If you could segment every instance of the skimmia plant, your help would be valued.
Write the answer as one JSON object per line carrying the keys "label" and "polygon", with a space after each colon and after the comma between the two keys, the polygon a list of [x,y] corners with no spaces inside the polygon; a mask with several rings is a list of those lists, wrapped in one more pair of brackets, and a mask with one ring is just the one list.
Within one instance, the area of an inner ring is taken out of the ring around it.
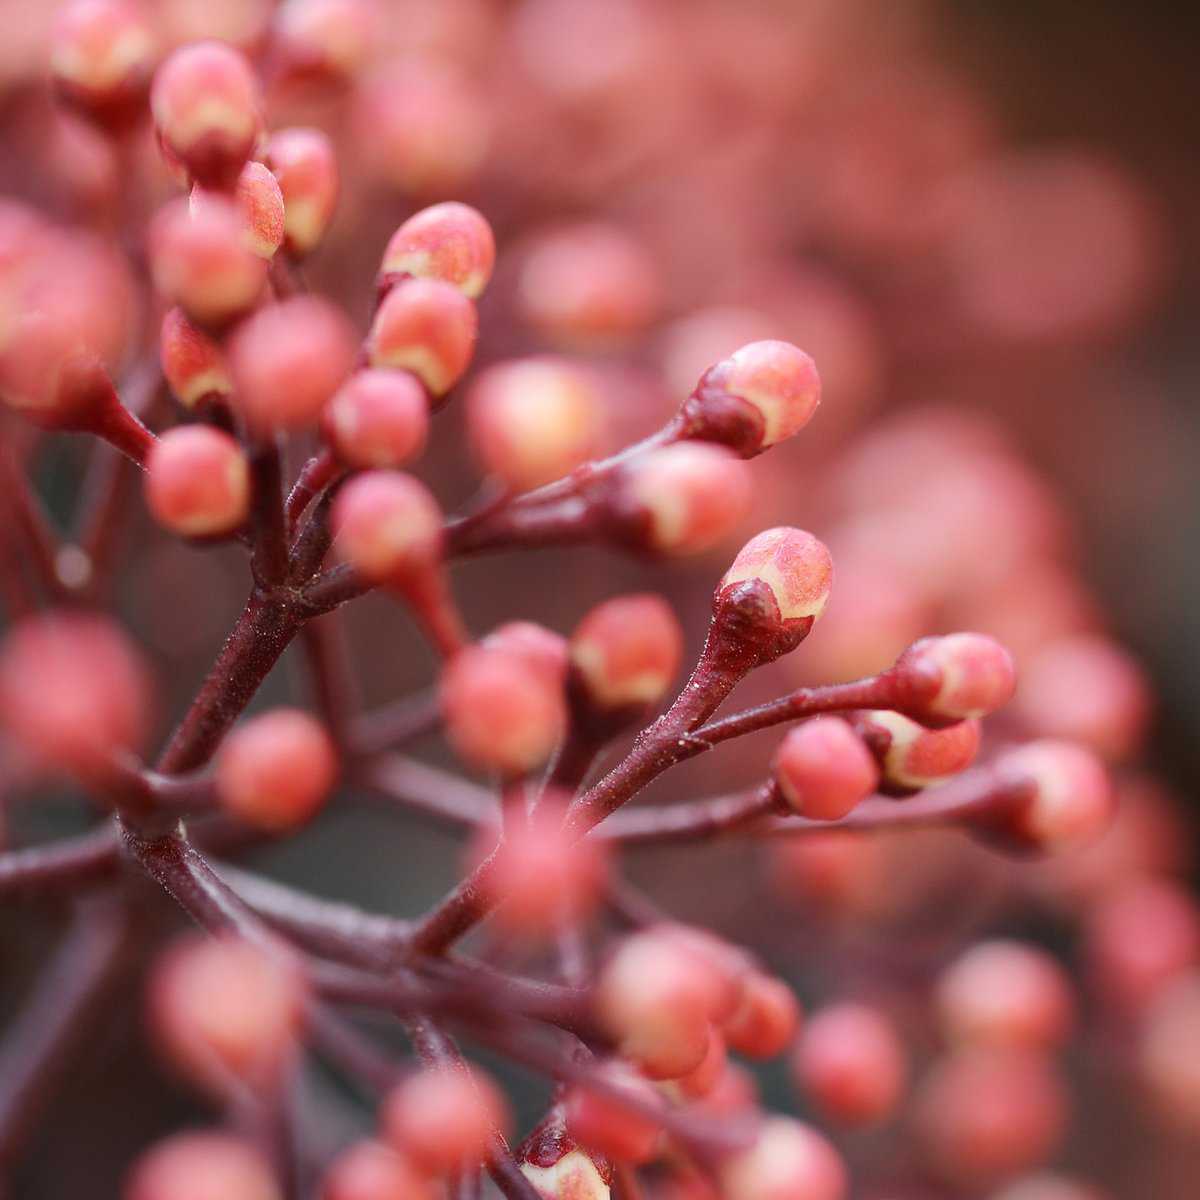
{"label": "skimmia plant", "polygon": [[[970,631],[921,638],[883,672],[738,709],[734,692],[753,671],[797,652],[839,593],[828,548],[802,528],[772,527],[751,538],[713,581],[711,622],[699,658],[681,674],[684,638],[671,606],[656,594],[618,595],[584,612],[568,638],[525,620],[473,632],[457,610],[452,565],[463,557],[596,542],[659,561],[710,550],[751,508],[753,459],[802,432],[821,401],[817,365],[793,344],[757,340],[711,366],[661,430],[609,457],[598,457],[596,397],[568,361],[547,355],[488,367],[458,402],[453,391],[470,365],[496,248],[487,218],[463,203],[438,203],[403,222],[382,253],[365,338],[333,301],[308,292],[298,264],[321,243],[339,192],[334,145],[314,128],[264,129],[257,65],[224,43],[185,44],[161,61],[134,7],[101,0],[68,7],[54,33],[51,69],[58,96],[122,145],[147,112],[181,192],[152,215],[131,255],[143,266],[159,344],[136,371],[117,378],[103,254],[15,205],[0,211],[0,389],[8,409],[39,432],[7,434],[0,460],[6,630],[0,646],[0,718],[12,768],[69,775],[106,813],[90,833],[0,855],[0,896],[70,901],[73,919],[0,1054],[0,1161],[15,1159],[81,1013],[127,956],[148,896],[178,905],[204,933],[154,953],[148,1033],[169,1062],[224,1115],[218,1128],[178,1134],[148,1149],[128,1173],[126,1200],[402,1200],[477,1195],[483,1173],[510,1199],[722,1195],[732,1200],[841,1200],[852,1188],[840,1151],[816,1125],[759,1109],[749,1076],[729,1058],[789,1055],[796,1082],[829,1126],[874,1124],[903,1105],[909,1071],[905,1040],[885,1010],[848,996],[801,1025],[796,996],[749,951],[660,908],[622,877],[625,847],[740,837],[799,846],[830,833],[953,826],[1004,855],[1061,851],[1095,838],[1111,817],[1109,779],[1093,753],[1067,741],[984,739],[984,724],[1014,693],[1014,660],[996,639]],[[1070,1030],[1072,996],[1053,958],[1017,942],[976,945],[942,976],[935,1004],[959,1051],[925,1081],[914,1118],[943,1160],[970,1173],[991,1155],[1002,1169],[1038,1163],[1061,1122],[1059,1090],[1044,1057]],[[104,610],[132,468],[105,466],[83,491],[77,537],[60,543],[27,476],[33,440],[66,432],[101,438],[140,468],[144,505],[167,537],[244,547],[248,600],[184,716],[158,753],[145,757],[153,685],[137,642]],[[369,792],[462,832],[468,863],[456,888],[405,919],[314,897],[237,866],[247,850],[301,830],[339,791]],[[423,632],[441,667],[433,689],[364,711],[338,628],[343,609],[370,591],[389,595]],[[377,1102],[376,1134],[320,1162],[289,1120],[289,1096],[304,1056],[317,1056]],[[779,734],[755,788],[663,805],[638,803],[646,787],[676,766],[766,728]],[[487,486],[464,511],[447,514],[414,470],[442,406],[459,403]],[[291,4],[264,70],[324,71],[355,5]],[[552,1104],[532,1133],[514,1130],[503,1090],[460,1051],[479,1048],[553,1081]],[[302,646],[312,690],[293,707],[244,715],[263,682],[292,643]],[[399,1023],[413,1054],[399,1059],[353,1019],[366,1010]],[[409,756],[411,742],[440,733],[463,765],[452,773]],[[500,935],[493,948],[534,947],[523,963],[459,945],[485,921]],[[287,448],[312,448],[295,478],[286,475]],[[1023,1197],[1076,1196],[1033,1179]],[[970,1122],[982,1094],[1000,1115]]]}

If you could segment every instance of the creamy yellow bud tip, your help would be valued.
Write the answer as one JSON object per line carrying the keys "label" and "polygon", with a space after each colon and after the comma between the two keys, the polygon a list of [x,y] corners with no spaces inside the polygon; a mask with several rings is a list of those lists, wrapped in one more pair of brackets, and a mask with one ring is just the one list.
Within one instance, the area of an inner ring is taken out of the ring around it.
{"label": "creamy yellow bud tip", "polygon": [[758,581],[767,586],[776,600],[782,620],[817,619],[825,609],[832,585],[833,567],[831,555],[824,544],[808,532],[790,527],[777,527],[756,535],[740,551],[718,586],[718,592],[741,582]]}
{"label": "creamy yellow bud tip", "polygon": [[549,1200],[609,1200],[610,1188],[592,1160],[580,1150],[571,1150],[550,1166],[539,1166],[529,1162],[522,1163],[520,1169],[539,1194]]}

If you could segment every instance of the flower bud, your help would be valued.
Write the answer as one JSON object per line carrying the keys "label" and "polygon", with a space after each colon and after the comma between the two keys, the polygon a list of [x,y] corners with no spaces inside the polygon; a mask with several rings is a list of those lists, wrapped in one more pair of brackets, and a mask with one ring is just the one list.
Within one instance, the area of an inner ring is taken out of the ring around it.
{"label": "flower bud", "polygon": [[859,714],[857,720],[862,736],[875,755],[881,769],[883,782],[888,787],[902,791],[917,790],[946,779],[966,769],[974,760],[979,748],[980,730],[978,720],[968,720],[931,730],[898,713],[885,710],[873,710]]}
{"label": "flower bud", "polygon": [[720,1169],[722,1195],[731,1200],[818,1200],[843,1200],[847,1193],[846,1169],[838,1153],[824,1137],[808,1125],[783,1117],[771,1117],[765,1121],[753,1146],[724,1160]]}
{"label": "flower bud", "polygon": [[446,666],[441,683],[441,705],[449,739],[459,755],[478,768],[518,776],[546,762],[565,731],[566,711],[561,685],[527,659],[509,650],[489,648],[480,645],[463,650]]}
{"label": "flower bud", "polygon": [[662,596],[644,594],[617,597],[594,607],[578,625],[570,640],[570,660],[581,692],[591,707],[608,711],[657,705],[664,697],[679,671],[683,650],[683,635],[677,618]]}
{"label": "flower bud", "polygon": [[986,716],[1000,708],[1012,697],[1016,684],[1015,664],[1009,651],[993,638],[977,633],[957,633],[944,636],[923,638],[907,648],[898,658],[893,672],[898,685],[906,692],[905,708],[915,716],[955,721]]}
{"label": "flower bud", "polygon": [[232,185],[251,153],[262,127],[261,103],[257,81],[246,56],[220,41],[204,41],[180,47],[156,70],[151,91],[151,107],[159,139],[167,151],[185,165],[192,177],[207,186],[222,187]]}
{"label": "flower bud", "polygon": [[599,401],[583,375],[568,362],[542,358],[529,358],[492,365],[474,380],[467,398],[468,434],[475,454],[486,469],[514,491],[527,491],[565,476],[595,453],[601,421]]}
{"label": "flower bud", "polygon": [[237,528],[246,520],[250,497],[249,469],[245,454],[237,441],[222,431],[204,425],[191,425],[168,430],[154,444],[146,464],[144,482],[147,505],[155,519],[166,529],[185,537],[202,537],[226,534]]}
{"label": "flower bud", "polygon": [[837,820],[846,815],[878,787],[879,773],[871,754],[846,721],[838,717],[824,717],[803,724],[788,733],[775,755],[771,768],[782,796],[794,811],[805,817],[821,820]]}
{"label": "flower bud", "polygon": [[327,78],[342,81],[350,80],[359,72],[370,55],[374,33],[375,10],[369,0],[285,0],[276,10],[273,23],[274,43],[286,68],[294,74]]}
{"label": "flower bud", "polygon": [[[579,1083],[569,1087],[565,1103],[567,1128],[572,1137],[591,1150],[619,1162],[637,1165],[651,1161],[663,1141],[661,1126],[654,1119],[623,1104],[607,1092]],[[601,1065],[597,1071],[606,1081],[645,1103],[659,1102],[651,1086],[625,1063],[612,1061]]]}
{"label": "flower bud", "polygon": [[328,136],[316,128],[296,127],[279,130],[270,135],[265,147],[265,160],[278,181],[284,204],[285,248],[296,259],[307,255],[321,242],[332,218],[339,192],[339,178],[336,157]]}
{"label": "flower bud", "polygon": [[233,1080],[257,1089],[275,1086],[296,1050],[305,999],[304,981],[293,965],[236,936],[187,935],[157,960],[149,984],[149,1021],[164,1055],[191,1080],[221,1096]]}
{"label": "flower bud", "polygon": [[811,357],[793,345],[776,339],[748,344],[707,371],[684,407],[684,416],[694,436],[720,442],[749,457],[795,435],[810,421],[820,401],[820,380]]}
{"label": "flower bud", "polygon": [[679,443],[637,458],[622,468],[614,478],[614,506],[627,536],[650,551],[668,555],[689,555],[707,550],[728,535],[750,509],[750,480],[745,466],[732,453],[720,447],[694,443]]}
{"label": "flower bud", "polygon": [[330,521],[335,532],[334,550],[342,560],[351,564],[368,580],[380,583],[396,582],[430,568],[440,559],[442,536],[442,515],[436,501],[426,487],[411,476],[392,471],[371,471],[355,476],[339,492],[334,502]]}
{"label": "flower bud", "polygon": [[709,1026],[708,1041],[704,1058],[694,1070],[662,1086],[666,1089],[674,1089],[682,1097],[696,1099],[709,1096],[724,1082],[729,1063],[725,1038],[715,1027]]}
{"label": "flower bud", "polygon": [[749,971],[742,980],[740,1003],[722,1025],[725,1038],[731,1048],[750,1058],[759,1059],[772,1058],[786,1048],[795,1035],[800,1023],[800,1009],[794,994],[785,982],[758,971]]}
{"label": "flower bud", "polygon": [[[612,1168],[602,1156],[598,1161],[578,1147],[560,1131],[556,1130],[554,1136],[546,1138],[544,1152],[539,1153],[540,1147],[531,1150],[527,1141],[520,1154],[520,1170],[544,1200],[610,1200]],[[530,1141],[537,1137],[536,1130]]]}
{"label": "flower bud", "polygon": [[477,314],[473,303],[454,286],[434,280],[409,280],[391,290],[377,312],[367,339],[367,350],[371,366],[408,369],[421,379],[434,397],[443,397],[463,375],[473,354],[477,330]]}
{"label": "flower bud", "polygon": [[275,833],[292,829],[308,821],[323,804],[337,777],[337,757],[332,743],[323,725],[307,713],[292,709],[278,709],[247,720],[228,735],[218,754],[215,781],[219,803],[226,811],[253,827]]}
{"label": "flower bud", "polygon": [[829,550],[810,533],[790,527],[777,527],[758,534],[743,546],[718,584],[714,596],[714,611],[719,613],[723,607],[748,590],[753,590],[756,604],[767,606],[760,616],[769,624],[779,626],[782,632],[804,637],[825,609],[832,585],[833,567]]}
{"label": "flower bud", "polygon": [[203,325],[222,325],[250,309],[261,295],[266,277],[266,263],[245,245],[243,219],[234,205],[215,195],[191,213],[186,199],[175,200],[159,211],[151,225],[149,251],[155,286],[170,301],[179,304],[190,318]]}
{"label": "flower bud", "polygon": [[409,1156],[418,1168],[430,1174],[442,1174],[483,1159],[494,1130],[504,1134],[510,1122],[507,1102],[495,1083],[482,1071],[473,1067],[446,1066],[423,1069],[404,1080],[385,1099],[381,1119],[385,1137],[398,1151]]}
{"label": "flower bud", "polygon": [[1004,1187],[1000,1191],[989,1197],[989,1200],[1109,1200],[1108,1194],[1058,1172],[1039,1172],[1035,1175],[1025,1176]]}
{"label": "flower bud", "polygon": [[355,1143],[339,1154],[330,1165],[324,1177],[320,1195],[322,1200],[434,1200],[436,1193],[430,1183],[419,1174],[409,1160],[379,1141],[364,1139]]}
{"label": "flower bud", "polygon": [[1194,1137],[1200,1126],[1200,974],[1193,971],[1171,982],[1155,999],[1142,1024],[1138,1054],[1139,1074],[1159,1112],[1170,1126]]}
{"label": "flower bud", "polygon": [[424,448],[429,428],[428,399],[424,388],[414,375],[407,371],[365,369],[354,373],[331,399],[324,412],[323,427],[326,438],[342,462],[356,468],[384,468],[397,467],[419,456]]}
{"label": "flower bud", "polygon": [[525,621],[512,621],[500,625],[480,642],[485,648],[505,651],[525,659],[557,687],[562,687],[566,680],[568,661],[568,647],[566,639],[559,634],[533,622]]}
{"label": "flower bud", "polygon": [[454,286],[470,299],[477,299],[485,289],[491,277],[495,259],[495,244],[492,230],[486,219],[474,208],[458,202],[445,202],[421,210],[402,224],[392,236],[385,251],[380,270],[381,279],[410,276],[438,280]]}
{"label": "flower bud", "polygon": [[118,626],[102,617],[82,612],[51,612],[26,619],[10,627],[0,647],[0,727],[47,766],[87,776],[102,774],[112,753],[136,749],[145,736],[149,722],[150,685],[148,672],[136,647]]}
{"label": "flower bud", "polygon": [[214,1132],[189,1132],[175,1135],[157,1143],[139,1157],[126,1180],[122,1194],[123,1200],[224,1200],[283,1200],[269,1164],[260,1152],[249,1143],[233,1135]]}
{"label": "flower bud", "polygon": [[209,336],[190,322],[182,309],[177,307],[169,310],[163,317],[160,334],[160,361],[164,375],[178,401],[186,408],[193,409],[206,397],[228,397],[234,388],[222,350]]}
{"label": "flower bud", "polygon": [[261,433],[273,430],[299,430],[315,424],[323,408],[351,370],[356,354],[354,334],[344,314],[330,302],[314,297],[300,296],[260,310],[238,327],[229,344],[230,365],[235,387],[235,403],[250,428]]}
{"label": "flower bud", "polygon": [[[254,254],[265,259],[271,259],[283,243],[285,230],[284,199],[277,180],[270,170],[259,161],[247,161],[239,176],[235,192],[235,200],[243,218],[245,242]],[[195,204],[196,191],[194,187],[192,195]]]}
{"label": "flower bud", "polygon": [[891,1022],[882,1013],[866,1005],[845,1003],[832,1006],[815,1014],[806,1025],[792,1063],[795,1081],[827,1118],[850,1126],[878,1123],[892,1114],[900,1100],[907,1080],[907,1063],[903,1045]]}

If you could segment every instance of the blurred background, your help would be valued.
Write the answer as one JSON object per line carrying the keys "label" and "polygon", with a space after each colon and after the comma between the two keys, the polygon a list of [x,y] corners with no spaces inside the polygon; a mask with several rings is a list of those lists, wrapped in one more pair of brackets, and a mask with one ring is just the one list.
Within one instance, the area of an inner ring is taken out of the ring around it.
{"label": "blurred background", "polygon": [[[343,183],[337,218],[304,273],[365,327],[379,256],[394,227],[435,199],[462,198],[488,215],[500,247],[496,279],[482,302],[477,371],[496,361],[545,349],[573,357],[603,400],[609,449],[657,428],[709,365],[747,341],[780,336],[809,350],[823,374],[824,405],[803,436],[756,462],[757,504],[743,535],[782,521],[811,529],[832,545],[838,572],[831,612],[802,652],[746,685],[747,703],[803,682],[849,678],[880,668],[922,632],[975,627],[1004,638],[1018,655],[1022,689],[998,737],[1027,732],[1076,735],[1102,751],[1163,816],[1150,857],[1166,872],[1190,871],[1189,809],[1200,778],[1200,471],[1200,352],[1200,172],[1195,16],[1172,4],[1053,0],[385,0],[338,24],[330,69],[289,71],[286,19],[269,0],[160,0],[151,9],[165,45],[212,35],[258,51],[268,80],[270,125],[316,124],[335,137]],[[728,886],[694,894],[698,855],[665,850],[634,864],[668,905],[752,943],[809,998],[879,984],[899,940],[922,935],[908,970],[933,969],[964,930],[1018,930],[1060,947],[1072,940],[1071,903],[1123,877],[1111,857],[1043,878],[1031,869],[993,866],[936,838],[906,846],[864,875],[890,896],[841,911],[834,929],[808,920],[807,895],[767,934],[758,916],[774,867],[741,848],[703,853]],[[50,101],[44,62],[54,3],[0,0],[0,191],[59,222],[89,227],[124,256],[98,274],[124,329],[126,363],[155,341],[159,310],[135,288],[141,222],[173,188],[144,129],[121,159],[94,129]],[[18,1197],[115,1196],[118,1172],[148,1138],[203,1111],[135,1048],[140,999],[119,996],[12,1185]],[[187,701],[243,601],[247,575],[240,555],[171,543],[139,511],[124,535],[118,609],[164,668],[162,736]],[[738,541],[671,570],[593,549],[487,559],[457,568],[458,590],[473,631],[524,616],[567,633],[591,604],[622,591],[651,588],[669,595],[698,649],[712,584]],[[453,838],[350,804],[257,865],[320,892],[406,915],[422,910],[458,869]],[[1084,1099],[1063,1159],[1109,1182],[1115,1197],[1193,1198],[1200,1152],[1107,1094],[1113,1045],[1074,1064]],[[427,685],[433,663],[397,609],[370,597],[350,623],[369,703]],[[14,1006],[57,926],[43,910],[0,911],[0,1017]],[[452,401],[421,471],[450,509],[479,484]],[[673,775],[656,795],[672,800],[761,777],[770,742]],[[45,496],[65,522],[75,500],[85,449],[66,440],[39,446],[35,464]],[[66,794],[54,805],[9,804],[9,839],[18,845],[85,824],[90,816]],[[301,664],[285,660],[261,699],[304,696]],[[864,1163],[894,1163],[884,1140],[853,1148]],[[888,1200],[959,1195],[918,1184]],[[977,912],[953,899],[984,877]],[[791,1105],[781,1076],[766,1078],[769,1099]]]}

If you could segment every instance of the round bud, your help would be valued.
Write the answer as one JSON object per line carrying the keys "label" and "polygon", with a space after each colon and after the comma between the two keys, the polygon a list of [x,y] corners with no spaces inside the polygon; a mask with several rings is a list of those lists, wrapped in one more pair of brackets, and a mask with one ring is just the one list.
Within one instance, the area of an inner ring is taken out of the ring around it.
{"label": "round bud", "polygon": [[1025,1176],[1007,1185],[997,1192],[989,1196],[987,1200],[1108,1200],[1108,1195],[1087,1184],[1056,1172],[1039,1172],[1035,1175]]}
{"label": "round bud", "polygon": [[749,474],[744,464],[731,452],[721,447],[684,441],[630,461],[616,476],[615,504],[631,537],[651,551],[668,555],[688,555],[705,551],[726,537],[749,511],[751,498]]}
{"label": "round bud", "polygon": [[[557,1130],[552,1134],[553,1146],[547,1146],[547,1153],[539,1156],[537,1161],[530,1161],[528,1150],[524,1150],[519,1164],[521,1172],[544,1200],[610,1200],[612,1172],[610,1165],[601,1157],[599,1164],[585,1151],[574,1145]],[[550,1158],[551,1154],[556,1154],[552,1161],[539,1161]]]}
{"label": "round bud", "polygon": [[231,934],[214,938],[189,934],[158,959],[149,983],[149,1021],[160,1047],[168,1059],[190,1079],[222,1096],[231,1079],[258,1089],[275,1085],[293,1057],[302,1019],[305,996],[304,982],[294,966]]}
{"label": "round bud", "polygon": [[424,448],[429,428],[427,395],[423,386],[409,371],[365,369],[354,373],[331,399],[325,410],[323,424],[326,438],[342,462],[357,468],[379,468],[396,467],[419,456]]}
{"label": "round bud", "polygon": [[458,202],[446,202],[423,209],[403,223],[392,236],[385,251],[380,270],[381,276],[428,278],[451,284],[472,300],[480,296],[490,280],[495,260],[495,241],[489,222],[476,210]]}
{"label": "round bud", "polygon": [[481,643],[484,647],[509,652],[525,659],[557,687],[562,687],[566,680],[568,661],[568,647],[566,639],[561,635],[533,622],[525,621],[512,621],[499,626],[484,638]]}
{"label": "round bud", "polygon": [[943,972],[937,984],[936,999],[941,1025],[950,1041],[1034,1049],[1052,1049],[1067,1040],[1073,1023],[1073,1003],[1069,980],[1060,965],[1044,951],[1012,941],[996,940],[979,944],[969,949]]}
{"label": "round bud", "polygon": [[321,723],[307,713],[292,709],[278,709],[247,720],[230,733],[219,751],[216,768],[216,786],[219,803],[225,810],[251,826],[271,832],[287,831],[307,822],[321,806],[336,782],[337,758],[333,744]]}
{"label": "round bud", "polygon": [[154,518],[168,530],[186,537],[214,536],[231,532],[244,522],[248,513],[250,494],[249,468],[245,455],[237,441],[222,431],[204,425],[192,425],[168,430],[154,444],[146,463],[144,485],[147,504]]}
{"label": "round bud", "polygon": [[1200,973],[1193,971],[1169,983],[1154,1000],[1143,1021],[1138,1056],[1139,1074],[1163,1118],[1173,1127],[1192,1136],[1200,1129]]}
{"label": "round bud", "polygon": [[847,722],[839,717],[824,717],[803,724],[787,733],[772,762],[772,771],[781,795],[795,812],[811,819],[836,820],[845,816],[878,787],[879,771],[869,751]]}
{"label": "round bud", "polygon": [[514,491],[527,491],[567,475],[595,454],[601,419],[599,401],[583,374],[568,362],[542,358],[529,358],[493,365],[476,377],[467,398],[468,433],[473,450],[484,467]]}
{"label": "round bud", "polygon": [[474,304],[456,287],[436,280],[409,280],[393,288],[385,298],[374,319],[367,341],[367,350],[371,366],[408,369],[421,379],[433,397],[442,397],[462,377],[471,359],[477,334],[477,315]]}
{"label": "round bud", "polygon": [[424,1069],[403,1080],[386,1098],[380,1117],[386,1140],[411,1159],[418,1168],[431,1174],[442,1174],[483,1159],[494,1132],[505,1133],[509,1123],[508,1105],[499,1089],[486,1074],[474,1067],[450,1066]]}
{"label": "round bud", "polygon": [[977,720],[968,720],[931,730],[900,714],[885,710],[873,710],[859,715],[859,724],[867,743],[875,753],[881,769],[884,783],[892,788],[905,791],[916,790],[944,780],[966,769],[975,759],[980,744],[980,728]]}
{"label": "round bud", "polygon": [[813,623],[820,617],[828,601],[833,579],[833,564],[828,548],[810,533],[791,527],[778,527],[761,532],[744,545],[717,586],[716,593],[717,600],[738,584],[755,583],[763,585],[773,600],[780,621]]}
{"label": "round bud", "polygon": [[120,628],[103,617],[81,612],[54,612],[25,619],[10,628],[0,646],[0,726],[18,743],[46,765],[85,775],[102,773],[113,753],[137,748],[148,729],[150,678],[137,649]]}
{"label": "round bud", "polygon": [[248,161],[239,175],[234,197],[244,220],[246,243],[255,254],[265,259],[271,259],[283,243],[285,218],[283,194],[274,174],[261,162]]}
{"label": "round bud", "polygon": [[725,1038],[730,1047],[748,1057],[756,1059],[769,1059],[782,1052],[795,1036],[800,1024],[800,1009],[794,993],[785,982],[757,971],[749,971],[742,979],[740,1003],[722,1025]]}
{"label": "round bud", "polygon": [[276,1182],[269,1164],[259,1151],[246,1141],[232,1135],[214,1132],[179,1133],[156,1144],[136,1161],[125,1183],[122,1193],[123,1200],[282,1200],[283,1194]]}
{"label": "round bud", "polygon": [[446,667],[441,680],[440,701],[449,740],[459,754],[473,766],[507,775],[520,775],[546,762],[566,729],[566,711],[561,684],[523,655],[480,645],[462,650]]}
{"label": "round bud", "polygon": [[332,303],[316,297],[299,296],[261,310],[240,325],[230,342],[230,365],[235,387],[235,403],[250,427],[259,432],[302,429],[315,424],[322,410],[352,368],[356,354],[354,334],[344,314]]}
{"label": "round bud", "polygon": [[164,316],[160,332],[160,361],[164,375],[175,396],[184,407],[190,409],[207,397],[228,397],[233,388],[224,354],[214,340],[190,322],[181,308],[171,308]]}
{"label": "round bud", "polygon": [[[769,340],[748,344],[706,371],[684,410],[691,423],[698,425],[697,435],[728,443],[744,454],[755,454],[795,435],[812,417],[820,401],[821,385],[815,364],[807,354],[785,341]],[[735,409],[729,401],[739,402]]]}
{"label": "round bud", "polygon": [[[568,1088],[565,1104],[567,1126],[571,1136],[581,1144],[616,1161],[636,1165],[648,1162],[655,1156],[662,1141],[662,1129],[654,1119],[623,1104],[609,1093],[580,1083]],[[613,1061],[604,1064],[597,1069],[605,1081],[645,1103],[658,1103],[659,1099],[649,1084],[626,1064]]]}
{"label": "round bud", "polygon": [[442,513],[429,490],[412,476],[391,471],[371,471],[355,476],[339,492],[332,507],[331,524],[335,534],[334,550],[342,560],[351,564],[368,580],[381,583],[396,582],[429,568],[440,559],[442,536]]}
{"label": "round bud", "polygon": [[180,47],[156,70],[151,91],[151,108],[160,142],[200,183],[220,187],[233,183],[253,150],[262,126],[259,91],[253,69],[243,54],[219,41],[204,41]]}
{"label": "round bud", "polygon": [[365,1139],[355,1143],[339,1154],[330,1165],[323,1179],[320,1196],[322,1200],[434,1200],[435,1190],[416,1170],[409,1160],[382,1143],[374,1140]]}
{"label": "round bud", "polygon": [[819,1133],[808,1125],[782,1117],[771,1117],[764,1122],[754,1144],[749,1149],[730,1156],[720,1165],[721,1194],[731,1200],[843,1200],[847,1193],[847,1175],[842,1159],[832,1145]]}
{"label": "round bud", "polygon": [[205,325],[222,325],[250,309],[261,295],[266,277],[266,263],[245,245],[244,221],[234,204],[215,195],[191,212],[185,199],[174,200],[157,213],[151,226],[149,252],[155,286],[167,299],[179,305],[191,319]]}
{"label": "round bud", "polygon": [[284,243],[288,253],[297,258],[307,255],[320,243],[332,218],[339,190],[339,178],[336,159],[331,142],[326,134],[315,128],[296,127],[279,130],[270,135],[265,147],[265,160],[278,182],[284,203]]}
{"label": "round bud", "polygon": [[816,1013],[807,1023],[792,1061],[794,1080],[828,1119],[847,1125],[864,1125],[884,1120],[894,1112],[906,1087],[907,1059],[901,1040],[891,1022],[879,1011],[866,1005],[846,1003],[833,1006]]}
{"label": "round bud", "polygon": [[729,1065],[726,1042],[721,1032],[710,1025],[708,1033],[708,1042],[704,1058],[694,1070],[663,1086],[675,1088],[684,1098],[695,1099],[710,1096],[724,1081]]}
{"label": "round bud", "polygon": [[760,1107],[760,1095],[755,1077],[748,1069],[726,1060],[723,1070],[711,1089],[696,1102],[703,1111],[719,1116],[743,1116],[753,1112]]}
{"label": "round bud", "polygon": [[664,697],[679,671],[683,650],[683,634],[674,612],[661,596],[647,594],[616,597],[591,609],[574,631],[570,641],[570,661],[583,694],[591,707],[607,711],[657,705]]}
{"label": "round bud", "polygon": [[915,694],[910,711],[916,716],[954,720],[983,717],[997,710],[1010,700],[1016,687],[1015,665],[1009,651],[993,638],[977,633],[958,633],[944,636],[923,638],[907,648],[897,660],[894,671],[899,685]]}
{"label": "round bud", "polygon": [[295,73],[341,80],[353,79],[370,56],[374,31],[374,10],[369,0],[286,0],[275,12],[273,23],[274,44],[287,68]]}

